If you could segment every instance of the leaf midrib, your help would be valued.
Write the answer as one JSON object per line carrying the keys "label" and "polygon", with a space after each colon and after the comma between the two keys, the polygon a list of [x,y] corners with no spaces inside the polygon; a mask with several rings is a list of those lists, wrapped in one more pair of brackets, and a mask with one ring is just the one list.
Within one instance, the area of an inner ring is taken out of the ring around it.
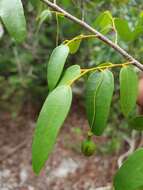
{"label": "leaf midrib", "polygon": [[100,87],[103,81],[103,77],[104,77],[102,72],[101,80],[98,85],[96,90],[94,94],[94,110],[93,108],[94,112],[91,125],[91,129],[92,131],[95,120],[96,110],[95,111],[96,105],[96,98],[98,91],[98,90]]}

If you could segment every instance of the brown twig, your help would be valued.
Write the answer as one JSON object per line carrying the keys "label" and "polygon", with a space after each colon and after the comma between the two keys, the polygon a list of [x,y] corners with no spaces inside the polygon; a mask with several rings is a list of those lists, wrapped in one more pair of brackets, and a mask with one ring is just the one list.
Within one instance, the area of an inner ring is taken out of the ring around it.
{"label": "brown twig", "polygon": [[137,60],[123,49],[120,46],[113,42],[105,36],[99,32],[95,29],[90,26],[90,25],[74,16],[69,13],[60,7],[56,4],[51,2],[52,1],[46,0],[40,0],[42,1],[54,10],[59,12],[63,14],[65,17],[74,22],[78,24],[82,27],[89,31],[90,32],[98,36],[97,37],[97,38],[105,43],[109,46],[111,47],[119,53],[127,60],[131,63],[138,68],[143,71],[143,65]]}

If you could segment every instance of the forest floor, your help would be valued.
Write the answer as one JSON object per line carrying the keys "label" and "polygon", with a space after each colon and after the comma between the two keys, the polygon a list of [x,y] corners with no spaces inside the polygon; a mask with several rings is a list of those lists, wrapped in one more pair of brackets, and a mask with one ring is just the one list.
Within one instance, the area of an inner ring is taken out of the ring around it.
{"label": "forest floor", "polygon": [[[11,114],[7,112],[2,112],[0,115],[0,184],[0,190],[95,190],[102,186],[109,186],[112,182],[112,178],[117,168],[117,164],[118,154],[114,153],[109,155],[100,154],[96,154],[90,157],[86,157],[81,154],[80,149],[80,145],[81,141],[85,138],[86,131],[88,131],[88,124],[85,115],[83,107],[75,102],[74,103],[67,119],[66,120],[64,125],[61,130],[54,150],[44,169],[39,176],[35,176],[32,170],[31,165],[31,147],[32,137],[35,125],[35,118],[37,117],[34,112],[36,112],[32,107],[28,108],[29,111],[25,110],[21,113],[16,118],[12,118]],[[99,137],[95,139],[96,143],[104,143],[109,140],[104,137]]]}

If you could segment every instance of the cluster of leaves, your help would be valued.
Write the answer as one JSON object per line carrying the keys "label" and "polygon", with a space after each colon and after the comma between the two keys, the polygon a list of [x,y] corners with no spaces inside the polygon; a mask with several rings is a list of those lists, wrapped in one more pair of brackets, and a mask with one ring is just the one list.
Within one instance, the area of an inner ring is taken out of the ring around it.
{"label": "cluster of leaves", "polygon": [[[16,44],[17,52],[19,60],[21,64],[23,76],[21,81],[21,76],[19,73],[19,68],[15,59],[15,54],[12,50],[16,47],[14,41],[8,38],[5,31],[4,35],[1,40],[1,44],[7,48],[7,52],[1,46],[0,51],[0,74],[5,76],[6,71],[8,74],[8,80],[14,81],[18,81],[21,88],[24,88],[22,84],[24,80],[24,86],[28,89],[29,93],[33,93],[30,90],[31,88],[38,92],[36,88],[41,88],[42,93],[46,91],[46,76],[45,67],[48,56],[52,49],[55,44],[55,14],[50,12],[40,1],[31,0],[28,3],[24,2],[25,10],[25,16],[27,16],[28,24],[28,32],[27,39],[23,45]],[[112,19],[117,16],[121,16],[123,20],[127,21],[132,31],[135,29],[135,25],[137,25],[139,19],[139,15],[141,15],[142,5],[139,0],[136,2],[131,0],[128,4],[123,2],[119,2],[112,0],[107,1],[101,0],[103,1],[86,2],[84,6],[85,8],[85,16],[88,23],[92,25],[101,31],[106,30],[103,28],[110,28],[106,34],[110,37],[114,38],[112,34],[112,26],[111,17]],[[74,58],[70,56],[69,64],[73,62],[80,63],[82,67],[96,65],[106,61],[119,62],[122,58],[117,54],[103,44],[96,40],[90,40],[85,43],[83,42],[78,55],[75,55]],[[60,15],[59,20],[60,27],[61,29],[59,33],[59,40],[62,41],[66,38],[71,38],[71,36],[79,35],[79,29],[78,25],[68,22]],[[120,43],[128,50],[133,54],[142,59],[142,41],[137,38],[133,41],[127,43],[123,41],[120,36],[118,42]],[[62,0],[58,2],[65,7],[64,8],[75,14],[80,17],[81,12],[80,5],[79,1]],[[34,10],[30,3],[32,1],[32,5],[37,9],[38,15],[36,19],[38,21],[34,24],[33,10]],[[18,36],[16,37],[16,31],[18,34],[19,30],[15,27],[19,27],[16,23],[16,19],[14,19],[15,30],[15,35],[11,37],[17,41],[19,41]],[[40,28],[40,32],[35,35],[35,27],[37,27],[38,22],[38,31]],[[21,32],[21,40],[25,38],[26,33],[24,31],[22,36]],[[114,17],[113,17],[109,11],[104,11],[105,9],[112,10]],[[16,18],[16,15],[10,15],[9,19]],[[101,16],[102,19],[101,24],[97,22]],[[6,29],[10,32],[8,29],[9,28],[7,24],[5,24]],[[17,8],[11,6],[12,10],[14,10]],[[1,15],[3,11],[2,6],[1,6]],[[40,5],[36,6],[38,1]],[[17,12],[18,11],[13,11],[13,14]],[[3,19],[0,20],[4,23]],[[13,23],[10,20],[9,23]],[[50,35],[50,38],[46,37]],[[86,47],[86,53],[84,50]],[[40,76],[39,73],[43,73]],[[12,84],[14,87],[15,83]],[[21,7],[21,3],[19,3]],[[106,27],[104,27],[104,23]],[[128,34],[125,36],[129,36]]]}
{"label": "cluster of leaves", "polygon": [[[67,68],[64,73],[63,70],[64,66],[69,53],[75,54],[79,47],[83,36],[80,36],[75,39],[70,41],[55,48],[51,55],[49,60],[47,74],[49,93],[39,115],[33,140],[32,151],[32,161],[34,172],[38,175],[53,149],[59,130],[63,123],[67,115],[71,105],[72,99],[72,94],[71,85],[79,78],[88,73],[88,78],[86,83],[85,98],[86,102],[85,103],[90,129],[93,134],[97,136],[102,135],[106,127],[110,109],[114,88],[114,78],[112,73],[108,68],[112,67],[113,64],[105,64],[95,68],[82,70],[78,64]],[[124,64],[120,71],[120,98],[121,110],[126,119],[131,129],[142,130],[142,123],[143,119],[142,116],[135,116],[133,111],[136,104],[138,80],[136,73],[132,67],[127,64]],[[118,36],[125,42],[134,42],[142,33],[143,17],[142,12],[133,30],[131,30],[127,21],[118,18],[114,18],[109,11],[107,11],[100,14],[96,19],[93,24],[98,30],[104,34],[110,35],[117,44]],[[136,190],[142,188],[143,184],[143,166],[141,162],[143,157],[143,149],[138,149],[133,155],[129,157],[118,171],[114,179],[114,184],[115,190]],[[26,23],[22,4],[20,0],[14,0],[13,4],[9,4],[9,0],[0,0],[0,18],[10,34],[16,42],[21,42],[25,39],[26,33]],[[45,19],[49,16],[49,11],[44,9],[40,1],[32,1],[33,5],[41,11],[38,17],[40,27]],[[111,35],[114,30],[115,37]],[[84,147],[83,147],[84,151],[88,150]],[[41,6],[38,6],[40,2]],[[66,2],[68,6],[67,0]]]}
{"label": "cluster of leaves", "polygon": [[[47,77],[49,90],[49,94],[43,106],[38,119],[34,136],[33,140],[32,153],[32,157],[33,169],[38,175],[53,149],[59,130],[63,123],[67,115],[71,105],[72,97],[71,85],[80,77],[87,73],[89,71],[88,79],[86,85],[86,90],[85,90],[87,118],[88,118],[90,129],[93,134],[97,136],[102,135],[106,127],[114,89],[114,78],[112,72],[108,68],[113,64],[105,64],[101,66],[101,70],[97,67],[95,67],[95,71],[91,69],[82,72],[82,71],[78,65],[74,65],[70,67],[63,73],[63,68],[68,55],[70,51],[69,45],[61,45],[54,49],[52,53],[48,64]],[[124,115],[129,123],[129,126],[133,129],[142,130],[142,121],[143,117],[139,116],[135,117],[136,118],[131,117],[133,110],[136,105],[137,93],[138,82],[138,78],[136,73],[132,67],[124,64],[120,71],[120,94],[121,110]],[[140,162],[143,155],[142,149],[140,149],[131,156],[123,165],[117,173],[114,180],[115,189],[118,190],[123,189],[128,190],[137,188],[143,185],[141,180],[143,176],[141,173],[142,169],[142,164],[138,165],[138,170],[134,175],[133,161],[135,161],[134,165]],[[89,156],[95,149],[94,144],[88,140],[83,143],[82,150],[85,154]],[[130,170],[130,175],[128,179],[124,177]],[[128,186],[130,180],[135,182]],[[74,48],[77,49],[76,43]],[[139,127],[134,127],[138,125],[139,123]],[[125,170],[127,166],[128,170]],[[136,180],[133,178],[136,177]]]}

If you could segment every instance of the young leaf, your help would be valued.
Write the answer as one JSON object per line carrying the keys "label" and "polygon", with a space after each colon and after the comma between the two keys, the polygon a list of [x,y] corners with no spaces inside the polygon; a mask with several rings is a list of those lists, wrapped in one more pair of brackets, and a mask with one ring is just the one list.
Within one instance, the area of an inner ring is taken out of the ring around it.
{"label": "young leaf", "polygon": [[111,29],[112,28],[112,24],[113,20],[111,13],[108,11],[104,11],[106,12],[101,13],[96,19],[94,23],[94,27],[98,29],[98,30],[104,34],[108,33]]}
{"label": "young leaf", "polygon": [[50,16],[51,18],[51,13],[48,9],[44,9],[46,10],[43,10],[40,14],[37,19],[38,21],[38,26],[37,31],[39,31],[41,27],[41,26],[45,20],[49,18]]}
{"label": "young leaf", "polygon": [[72,65],[74,66],[70,66],[69,69],[68,67],[64,74],[61,80],[61,82],[60,80],[58,87],[60,85],[64,85],[68,84],[73,80],[79,76],[81,72],[80,67],[79,65]]}
{"label": "young leaf", "polygon": [[143,116],[137,116],[129,120],[129,127],[131,128],[139,131],[143,131]]}
{"label": "young leaf", "polygon": [[72,54],[75,54],[78,50],[80,46],[82,40],[80,39],[74,39],[76,40],[72,40],[69,44],[68,42],[68,46],[70,50],[71,55]]}
{"label": "young leaf", "polygon": [[22,0],[12,0],[14,1],[8,0],[0,0],[0,17],[2,20],[2,21],[7,29],[9,33],[17,42],[21,42],[25,39],[26,35],[26,23],[23,8],[21,1]]}
{"label": "young leaf", "polygon": [[65,62],[69,53],[69,49],[68,46],[64,45],[59,45],[61,46],[56,47],[53,51],[50,57],[50,59],[48,63],[48,72],[47,70],[48,76],[47,75],[48,82],[48,86],[50,91],[54,89],[58,82],[61,76]]}
{"label": "young leaf", "polygon": [[123,41],[128,42],[132,40],[133,40],[134,36],[134,35],[130,28],[129,27],[128,22],[127,21],[122,19],[117,18],[115,19],[114,20],[115,26],[118,34],[121,38]]}
{"label": "young leaf", "polygon": [[36,174],[39,174],[40,171],[44,165],[50,154],[54,146],[59,130],[63,123],[68,113],[70,106],[71,106],[72,94],[70,86],[64,85],[59,87],[58,87],[53,91],[50,93],[45,102],[40,113],[36,126],[32,147],[32,161],[33,169]]}
{"label": "young leaf", "polygon": [[136,151],[125,161],[121,167],[117,172],[114,178],[114,184],[115,190],[136,190],[142,187],[143,185],[143,148],[141,148]]}
{"label": "young leaf", "polygon": [[112,72],[109,71],[109,70],[105,70],[101,72],[92,73],[89,77],[87,82],[86,91],[86,110],[89,123],[90,127],[92,131],[95,135],[101,135],[103,132],[106,126],[106,124],[108,117],[111,103],[114,87],[114,80]]}
{"label": "young leaf", "polygon": [[138,78],[136,73],[133,69],[132,67],[128,66],[124,67],[123,67],[120,72],[120,101],[122,113],[124,114],[124,116],[128,117],[130,113],[131,113],[134,108],[135,107],[138,93]]}

